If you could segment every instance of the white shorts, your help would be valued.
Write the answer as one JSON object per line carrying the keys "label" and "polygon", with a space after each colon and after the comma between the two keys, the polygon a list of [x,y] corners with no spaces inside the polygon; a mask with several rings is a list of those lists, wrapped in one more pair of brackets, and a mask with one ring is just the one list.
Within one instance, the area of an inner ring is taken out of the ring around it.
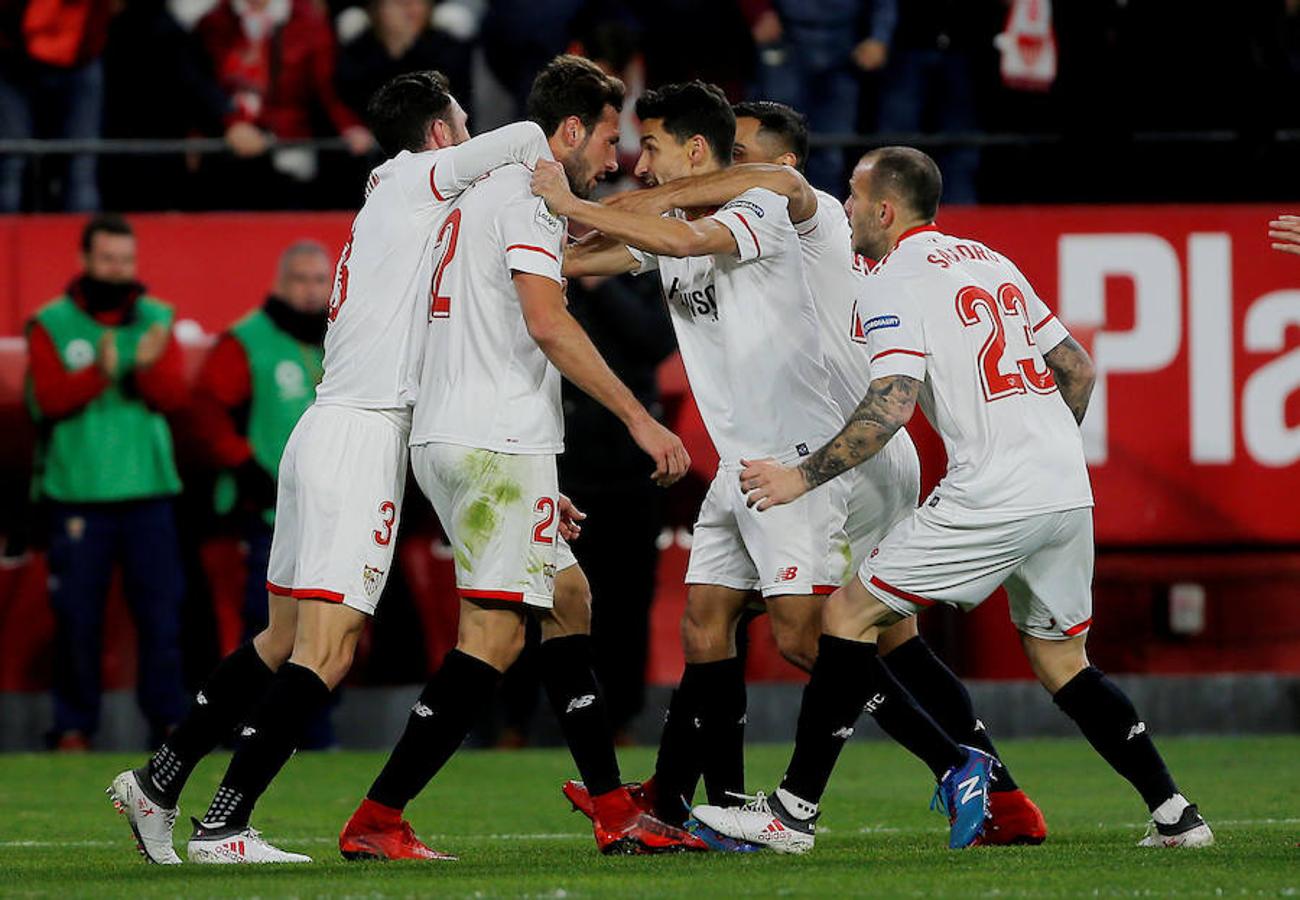
{"label": "white shorts", "polygon": [[518,603],[545,609],[552,609],[555,573],[576,563],[570,549],[558,532],[558,479],[554,454],[512,454],[445,443],[425,443],[411,448],[412,467],[419,485],[434,506],[453,551],[458,591],[463,600]]}
{"label": "white shorts", "polygon": [[959,511],[954,518],[945,511],[922,507],[892,530],[861,566],[858,577],[882,603],[906,617],[938,602],[969,610],[977,606],[1005,582],[1010,600],[1010,616],[1018,631],[1046,640],[1060,640],[1085,633],[1092,621],[1092,581],[1094,554],[1091,507],[1041,514],[997,524],[963,522]]}
{"label": "white shorts", "polygon": [[851,567],[846,574],[845,582],[855,573],[871,550],[875,548],[890,530],[914,511],[919,501],[920,481],[920,463],[915,447],[906,430],[902,429],[871,459],[841,477],[848,480],[850,489],[845,529],[851,548]]}
{"label": "white shorts", "polygon": [[748,506],[739,482],[739,467],[721,466],[705,498],[695,524],[685,583],[718,585],[744,591],[759,590],[765,598],[786,595],[830,594],[844,582],[850,561],[848,541],[844,531],[849,483],[836,478],[791,503],[760,512]]}
{"label": "white shorts", "polygon": [[406,477],[409,412],[394,410],[376,410],[314,404],[301,416],[286,445],[279,467],[275,525],[267,573],[267,590],[274,595],[341,603],[372,616],[391,568]]}

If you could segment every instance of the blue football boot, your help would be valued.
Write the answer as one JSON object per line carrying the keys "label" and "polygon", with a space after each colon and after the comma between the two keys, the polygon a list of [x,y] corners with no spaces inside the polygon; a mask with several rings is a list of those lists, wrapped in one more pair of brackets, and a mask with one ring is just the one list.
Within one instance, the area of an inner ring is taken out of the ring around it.
{"label": "blue football boot", "polygon": [[950,825],[949,848],[964,849],[974,844],[984,833],[986,820],[989,816],[989,788],[994,758],[981,750],[961,745],[966,757],[961,764],[948,770],[937,787],[931,805],[931,809],[941,809],[948,814]]}

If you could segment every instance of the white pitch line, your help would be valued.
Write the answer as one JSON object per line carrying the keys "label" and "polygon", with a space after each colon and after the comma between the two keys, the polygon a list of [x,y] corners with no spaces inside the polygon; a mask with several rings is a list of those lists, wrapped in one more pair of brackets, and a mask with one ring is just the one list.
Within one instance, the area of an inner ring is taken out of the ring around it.
{"label": "white pitch line", "polygon": [[[552,841],[587,840],[587,835],[574,833],[506,833],[502,834],[428,834],[428,840],[436,842],[451,840],[527,840]],[[118,840],[92,840],[50,841],[28,840],[0,841],[0,849],[15,848],[81,848],[118,846],[131,843],[129,836]],[[1265,818],[1260,819],[1210,820],[1212,826],[1230,827],[1287,826],[1300,825],[1300,818]],[[855,830],[862,834],[929,834],[946,832],[943,828],[898,827],[881,825],[868,825]],[[338,838],[328,836],[313,835],[300,837],[275,837],[286,844],[334,844]],[[1145,822],[1128,823],[1098,823],[1096,827],[1106,829],[1138,829],[1146,826]],[[825,834],[835,833],[838,829],[818,829]]]}

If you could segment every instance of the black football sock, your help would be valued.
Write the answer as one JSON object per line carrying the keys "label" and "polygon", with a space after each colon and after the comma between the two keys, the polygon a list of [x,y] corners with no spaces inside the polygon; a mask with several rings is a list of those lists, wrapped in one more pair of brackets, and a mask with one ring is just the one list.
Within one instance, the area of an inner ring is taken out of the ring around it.
{"label": "black football sock", "polygon": [[1179,792],[1137,712],[1128,697],[1096,667],[1089,666],[1058,690],[1053,698],[1060,709],[1076,722],[1086,739],[1109,764],[1135,787],[1151,811]]}
{"label": "black football sock", "polygon": [[404,731],[367,795],[370,800],[394,809],[403,809],[427,784],[452,756],[464,741],[479,714],[490,701],[501,676],[490,664],[454,648],[446,657],[438,672],[430,679],[413,708]]}
{"label": "black football sock", "polygon": [[142,785],[152,800],[164,806],[175,807],[182,789],[198,762],[231,735],[236,726],[254,707],[264,694],[274,675],[257,653],[252,643],[248,642],[236,649],[218,664],[196,695],[195,700],[186,717],[166,739],[141,773]]}
{"label": "black football sock", "polygon": [[744,792],[744,737],[747,697],[744,673],[744,662],[740,657],[716,662],[688,666],[691,676],[699,680],[701,704],[699,740],[697,748],[709,804],[722,806],[733,805],[737,802],[735,795]]}
{"label": "black football sock", "polygon": [[679,687],[672,693],[663,728],[654,772],[656,816],[669,824],[680,825],[687,817],[701,773],[699,757],[699,699],[684,675]]}
{"label": "black football sock", "polygon": [[[983,750],[998,759],[997,751],[983,723],[976,717],[970,695],[964,684],[935,654],[919,634],[883,656],[885,664],[916,701],[956,742]],[[1017,790],[1018,786],[999,758],[994,767],[994,779],[990,788],[992,792],[1007,792]]]}
{"label": "black football sock", "polygon": [[912,696],[898,681],[882,659],[874,655],[869,664],[872,674],[873,689],[865,704],[865,709],[888,735],[927,765],[938,780],[954,765],[960,765],[965,758],[965,753],[945,730],[927,713],[920,707]]}
{"label": "black football sock", "polygon": [[604,699],[592,668],[593,652],[590,637],[585,633],[543,640],[540,649],[540,662],[542,677],[551,705],[583,782],[593,797],[619,788],[621,779]]}
{"label": "black football sock", "polygon": [[330,689],[313,670],[288,661],[275,674],[263,698],[245,726],[241,741],[232,758],[224,778],[202,822],[204,828],[242,828],[248,824],[254,805],[293,753],[306,726],[329,701]]}
{"label": "black football sock", "polygon": [[797,725],[794,751],[780,787],[799,799],[815,806],[819,803],[844,744],[853,732],[855,724],[873,690],[874,683],[871,662],[878,658],[875,644],[822,635],[819,640],[818,656],[803,694]]}

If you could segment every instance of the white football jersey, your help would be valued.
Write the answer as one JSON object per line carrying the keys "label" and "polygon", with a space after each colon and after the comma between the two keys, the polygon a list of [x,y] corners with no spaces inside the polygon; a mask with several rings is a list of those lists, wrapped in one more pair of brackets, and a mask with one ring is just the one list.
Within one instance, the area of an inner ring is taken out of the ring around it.
{"label": "white football jersey", "polygon": [[316,392],[316,403],[368,408],[403,408],[414,404],[424,323],[429,305],[435,231],[454,199],[484,173],[509,162],[535,163],[538,158],[551,156],[544,135],[537,124],[525,122],[508,125],[453,147],[414,153],[404,150],[372,171],[367,182],[365,203],[353,221],[351,234],[338,261],[324,347],[324,376]]}
{"label": "white football jersey", "polygon": [[643,272],[658,268],[693,395],[710,436],[724,464],[736,464],[740,459],[770,456],[786,459],[809,453],[837,434],[844,421],[832,399],[816,313],[805,277],[798,234],[788,218],[786,197],[756,187],[729,201],[711,217],[732,231],[739,255],[686,258],[659,257],[633,250]]}
{"label": "white football jersey", "polygon": [[943,439],[949,460],[946,475],[925,503],[959,509],[974,522],[1005,521],[1027,515],[1091,506],[1093,501],[1080,432],[1042,356],[1070,336],[1011,261],[978,242],[941,233],[934,225],[905,232],[895,249],[880,262],[869,279],[877,307],[888,309],[854,325],[869,347],[873,378],[902,374],[924,382],[918,402]]}
{"label": "white football jersey", "polygon": [[811,218],[796,225],[804,260],[806,277],[813,297],[823,336],[823,348],[830,376],[831,396],[846,418],[851,414],[866,394],[871,379],[869,357],[865,347],[851,339],[858,302],[864,294],[864,275],[854,267],[851,227],[842,204],[830,194],[816,189],[817,210]]}
{"label": "white football jersey", "polygon": [[499,168],[462,193],[439,230],[434,284],[435,300],[421,328],[426,344],[420,378],[420,392],[413,419],[411,444],[448,443],[515,454],[551,454],[563,451],[561,376],[529,334],[512,277],[514,271],[538,275],[562,283],[561,267],[567,224],[547,211],[545,202],[530,191],[531,170],[521,164]]}

